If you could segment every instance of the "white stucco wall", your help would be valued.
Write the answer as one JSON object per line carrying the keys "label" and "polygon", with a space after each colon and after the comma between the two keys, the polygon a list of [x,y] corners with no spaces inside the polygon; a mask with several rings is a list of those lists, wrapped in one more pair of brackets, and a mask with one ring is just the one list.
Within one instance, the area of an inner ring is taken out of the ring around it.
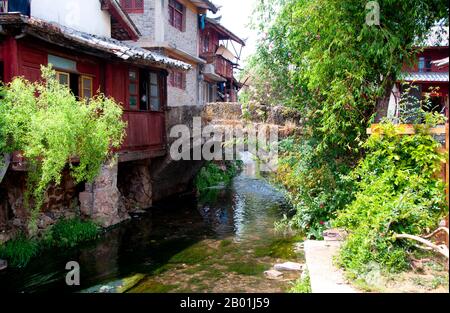
{"label": "white stucco wall", "polygon": [[102,11],[100,1],[96,0],[31,0],[31,16],[51,22],[55,22],[65,26],[89,33],[101,36],[111,37],[111,19],[109,13],[106,11]]}

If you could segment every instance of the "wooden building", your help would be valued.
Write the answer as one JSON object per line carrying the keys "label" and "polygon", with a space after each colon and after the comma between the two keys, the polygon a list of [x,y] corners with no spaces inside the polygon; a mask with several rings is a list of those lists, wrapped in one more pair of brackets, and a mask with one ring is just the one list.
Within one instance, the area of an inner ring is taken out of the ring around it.
{"label": "wooden building", "polygon": [[[167,77],[169,68],[184,71],[190,68],[187,64],[144,49],[132,46],[113,38],[102,37],[82,32],[57,24],[26,16],[19,13],[0,14],[0,65],[1,81],[8,82],[18,75],[32,81],[40,80],[40,66],[51,63],[56,70],[59,81],[69,86],[74,94],[79,97],[89,98],[99,91],[121,103],[124,110],[123,118],[128,124],[126,139],[120,151],[120,161],[129,161],[156,157],[166,154],[165,127],[165,110],[167,102]],[[112,20],[113,36],[123,39],[131,39],[136,35],[131,28],[120,26],[130,24],[120,20],[124,15],[116,14]],[[109,1],[103,1],[104,8],[115,9],[108,6]],[[13,159],[13,167],[21,162],[17,159]]]}
{"label": "wooden building", "polygon": [[[238,67],[240,53],[236,47],[235,43],[242,47],[245,46],[245,42],[237,36],[220,24],[218,20],[205,17],[201,20],[200,41],[200,57],[207,61],[202,72],[205,82],[205,94],[206,102],[236,102],[240,85],[234,76],[234,69]],[[234,50],[233,53],[230,49]]]}
{"label": "wooden building", "polygon": [[[399,110],[399,101],[403,92],[408,88],[411,95],[419,99],[423,99],[427,93],[430,97],[431,106],[424,109],[439,112],[449,118],[449,71],[448,60],[449,54],[448,41],[442,45],[423,47],[416,55],[415,59],[412,64],[405,64],[401,75],[399,79],[396,83],[391,94],[388,112],[388,117],[398,118],[401,113]],[[447,62],[444,61],[447,57]]]}

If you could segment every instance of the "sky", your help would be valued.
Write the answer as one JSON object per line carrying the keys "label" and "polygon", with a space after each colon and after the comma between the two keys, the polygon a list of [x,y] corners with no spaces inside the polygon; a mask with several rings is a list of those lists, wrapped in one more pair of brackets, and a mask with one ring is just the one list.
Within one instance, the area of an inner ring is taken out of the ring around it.
{"label": "sky", "polygon": [[250,29],[248,25],[253,11],[255,0],[211,0],[216,6],[221,7],[217,14],[213,15],[209,11],[209,17],[215,17],[222,16],[221,24],[227,28],[243,40],[247,39],[246,44],[242,51],[241,60],[240,64],[243,65],[245,58],[252,54],[255,50],[256,46],[256,41],[257,35],[255,31]]}

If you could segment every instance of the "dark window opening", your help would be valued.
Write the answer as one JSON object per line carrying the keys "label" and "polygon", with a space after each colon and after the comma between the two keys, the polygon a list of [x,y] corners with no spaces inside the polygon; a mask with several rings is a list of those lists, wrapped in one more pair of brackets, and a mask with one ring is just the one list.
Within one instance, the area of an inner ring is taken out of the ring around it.
{"label": "dark window opening", "polygon": [[80,76],[76,74],[70,74],[70,80],[69,86],[73,94],[78,97],[80,96],[79,85],[79,78]]}
{"label": "dark window opening", "polygon": [[432,66],[432,62],[431,58],[425,57],[420,57],[419,60],[418,67],[418,71],[422,73],[425,72],[431,72]]}
{"label": "dark window opening", "polygon": [[442,97],[440,96],[430,96],[428,103],[425,105],[423,109],[428,112],[434,112],[439,113],[445,115],[445,104]]}
{"label": "dark window opening", "polygon": [[56,78],[60,84],[67,86],[71,91],[74,95],[80,99],[88,99],[94,97],[93,90],[93,77],[79,74],[75,73],[71,73],[57,70],[56,73]]}
{"label": "dark window opening", "polygon": [[205,100],[207,103],[211,103],[216,102],[217,96],[217,85],[212,83],[205,83]]}
{"label": "dark window opening", "polygon": [[161,75],[157,72],[150,71],[141,69],[142,70],[130,70],[129,75],[129,99],[130,109],[142,111],[162,111],[162,80]]}

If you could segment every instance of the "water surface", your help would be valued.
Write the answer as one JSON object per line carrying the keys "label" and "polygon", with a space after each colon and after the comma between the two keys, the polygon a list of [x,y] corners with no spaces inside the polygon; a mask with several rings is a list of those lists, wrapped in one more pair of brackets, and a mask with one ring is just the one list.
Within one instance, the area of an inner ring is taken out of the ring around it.
{"label": "water surface", "polygon": [[[289,281],[295,279],[296,275],[287,275],[283,280],[268,280],[263,273],[278,261],[302,261],[302,256],[294,250],[294,239],[280,237],[274,233],[274,223],[290,210],[283,195],[265,180],[256,176],[251,162],[247,162],[245,169],[228,187],[218,186],[198,198],[193,195],[178,196],[157,204],[145,214],[135,215],[132,219],[105,233],[96,241],[70,250],[48,250],[23,269],[8,269],[0,273],[0,291],[29,292],[217,292],[281,292],[289,287]],[[81,269],[81,286],[67,286],[65,282],[65,264],[70,261],[78,261]]]}

